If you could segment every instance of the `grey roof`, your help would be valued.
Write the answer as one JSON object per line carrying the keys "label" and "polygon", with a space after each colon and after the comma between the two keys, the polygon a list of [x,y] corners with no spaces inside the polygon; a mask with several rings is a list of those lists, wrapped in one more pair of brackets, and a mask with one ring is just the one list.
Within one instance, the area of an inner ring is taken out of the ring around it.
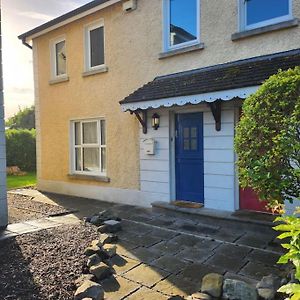
{"label": "grey roof", "polygon": [[206,93],[239,88],[255,86],[259,85],[273,74],[277,73],[279,69],[286,70],[300,65],[300,49],[297,49],[289,51],[242,60],[183,72],[158,77],[138,89],[120,102],[122,104],[153,100]]}
{"label": "grey roof", "polygon": [[33,29],[18,36],[19,39],[23,40],[30,36],[40,32],[64,21],[75,16],[80,14],[93,8],[97,6],[110,1],[111,0],[94,0],[78,8],[58,17]]}

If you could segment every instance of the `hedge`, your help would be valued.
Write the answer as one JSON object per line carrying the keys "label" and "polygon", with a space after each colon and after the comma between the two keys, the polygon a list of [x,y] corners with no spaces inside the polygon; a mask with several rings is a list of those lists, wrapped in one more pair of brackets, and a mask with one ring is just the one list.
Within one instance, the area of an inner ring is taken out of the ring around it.
{"label": "hedge", "polygon": [[6,137],[6,142],[7,162],[7,166],[17,166],[23,171],[36,171],[36,133],[35,129],[27,130],[29,129],[10,129],[5,131]]}

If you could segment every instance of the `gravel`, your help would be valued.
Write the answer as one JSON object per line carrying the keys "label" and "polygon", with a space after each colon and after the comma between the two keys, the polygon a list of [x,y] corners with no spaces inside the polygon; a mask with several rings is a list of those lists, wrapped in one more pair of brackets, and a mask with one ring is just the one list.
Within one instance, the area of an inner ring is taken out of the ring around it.
{"label": "gravel", "polygon": [[32,197],[25,196],[14,194],[8,194],[8,201],[9,219],[9,223],[16,223],[36,219],[47,217],[52,215],[64,213],[68,212],[68,210],[61,206],[53,205],[40,202],[34,201]]}
{"label": "gravel", "polygon": [[76,288],[74,282],[81,275],[87,260],[83,254],[85,249],[91,241],[99,236],[94,226],[81,224],[74,226],[64,226],[42,231],[35,233],[23,235],[0,243],[0,295],[2,300],[36,300],[51,299],[64,300],[73,299]]}

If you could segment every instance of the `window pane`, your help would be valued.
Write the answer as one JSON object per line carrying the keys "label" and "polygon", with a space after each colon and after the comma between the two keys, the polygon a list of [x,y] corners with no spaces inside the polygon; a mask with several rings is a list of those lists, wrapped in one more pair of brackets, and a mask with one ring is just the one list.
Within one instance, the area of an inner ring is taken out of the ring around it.
{"label": "window pane", "polygon": [[80,122],[76,122],[75,124],[74,122],[75,134],[75,145],[80,145],[81,143],[81,129]]}
{"label": "window pane", "polygon": [[105,121],[103,120],[101,120],[101,145],[106,145],[106,132]]}
{"label": "window pane", "polygon": [[99,171],[99,148],[83,148],[83,170],[92,172]]}
{"label": "window pane", "polygon": [[183,147],[184,145],[184,150],[190,150],[190,140],[188,139],[184,139],[184,143]]}
{"label": "window pane", "polygon": [[83,144],[96,144],[98,143],[97,132],[97,122],[87,122],[89,123],[84,123],[82,124],[83,128]]}
{"label": "window pane", "polygon": [[80,171],[82,170],[81,165],[81,148],[75,148],[75,169],[76,171]]}
{"label": "window pane", "polygon": [[66,56],[65,41],[61,41],[63,42],[60,42],[55,45],[56,59],[56,76],[66,74]]}
{"label": "window pane", "polygon": [[90,31],[90,47],[91,63],[91,67],[92,67],[104,64],[104,32],[103,27],[100,27]]}
{"label": "window pane", "polygon": [[191,137],[193,138],[197,138],[197,127],[192,127],[191,130]]}
{"label": "window pane", "polygon": [[106,148],[102,148],[101,151],[101,159],[102,163],[101,170],[104,174],[106,171]]}
{"label": "window pane", "polygon": [[190,41],[197,40],[197,16],[200,12],[197,12],[197,0],[170,0],[170,44],[171,46],[179,44]]}
{"label": "window pane", "polygon": [[198,146],[196,145],[198,144],[197,141],[199,140],[195,139],[191,139],[191,150],[197,150]]}
{"label": "window pane", "polygon": [[289,14],[289,0],[246,0],[247,10],[247,25],[249,25],[264,21],[275,18],[287,15]]}

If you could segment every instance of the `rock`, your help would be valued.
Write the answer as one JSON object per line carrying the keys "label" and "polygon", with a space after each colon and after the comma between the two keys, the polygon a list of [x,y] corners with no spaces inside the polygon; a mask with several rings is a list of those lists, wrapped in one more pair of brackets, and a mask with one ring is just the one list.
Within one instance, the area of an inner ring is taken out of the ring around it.
{"label": "rock", "polygon": [[106,252],[109,258],[111,258],[116,255],[117,251],[117,246],[115,245],[110,245],[106,244],[108,245],[104,245],[102,249]]}
{"label": "rock", "polygon": [[122,230],[121,224],[120,221],[113,220],[109,220],[104,222],[104,225],[108,226],[108,232],[111,233],[115,233]]}
{"label": "rock", "polygon": [[168,300],[183,300],[185,299],[180,296],[170,296],[172,297],[168,298]]}
{"label": "rock", "polygon": [[258,293],[261,298],[265,300],[270,300],[274,299],[275,295],[276,295],[277,291],[281,285],[281,279],[277,276],[275,276],[271,274],[272,275],[264,276],[262,279],[256,286]]}
{"label": "rock", "polygon": [[92,255],[88,258],[87,265],[90,269],[91,266],[99,264],[101,261],[101,259],[98,254],[94,254]]}
{"label": "rock", "polygon": [[118,241],[118,236],[114,234],[108,234],[104,233],[102,234],[101,235],[99,241],[103,244],[101,245],[110,244],[117,243]]}
{"label": "rock", "polygon": [[101,251],[100,247],[96,246],[90,246],[86,248],[84,252],[85,255],[87,256],[91,256],[91,255],[99,253]]}
{"label": "rock", "polygon": [[223,276],[215,273],[210,273],[203,277],[202,281],[201,292],[204,293],[208,294],[213,297],[218,298],[221,296],[222,292],[223,280]]}
{"label": "rock", "polygon": [[103,224],[103,219],[97,215],[96,215],[92,217],[91,216],[90,223],[96,226],[99,226]]}
{"label": "rock", "polygon": [[77,289],[74,296],[74,300],[82,300],[86,298],[90,298],[94,300],[103,300],[104,298],[104,291],[101,285],[97,283],[87,280]]}
{"label": "rock", "polygon": [[212,300],[212,297],[210,295],[203,293],[198,292],[196,293],[195,293],[187,298],[187,300]]}
{"label": "rock", "polygon": [[102,225],[98,227],[97,231],[102,234],[107,233],[109,233],[109,227],[106,225]]}
{"label": "rock", "polygon": [[94,266],[93,265],[90,269],[90,272],[98,278],[96,279],[102,280],[110,276],[112,273],[111,269],[107,265],[102,262],[98,264]]}
{"label": "rock", "polygon": [[99,248],[103,246],[102,242],[99,240],[93,240],[90,245],[91,247],[95,247],[95,246],[99,247]]}
{"label": "rock", "polygon": [[85,275],[81,275],[78,279],[75,280],[75,284],[77,288],[81,286],[85,281],[93,281],[95,280],[95,276],[91,274],[83,274]]}
{"label": "rock", "polygon": [[255,288],[246,283],[242,281],[231,279],[226,279],[224,280],[223,289],[223,297],[224,299],[233,300],[239,299],[244,300],[257,300],[258,298],[257,292]]}

